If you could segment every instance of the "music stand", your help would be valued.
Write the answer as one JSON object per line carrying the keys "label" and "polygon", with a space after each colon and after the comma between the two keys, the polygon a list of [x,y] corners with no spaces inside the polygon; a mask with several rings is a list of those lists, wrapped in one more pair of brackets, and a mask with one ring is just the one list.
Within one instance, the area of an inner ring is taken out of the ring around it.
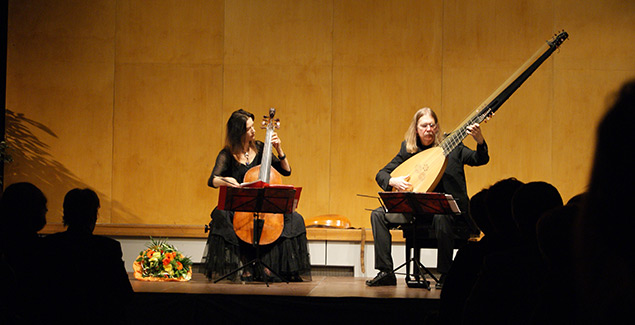
{"label": "music stand", "polygon": [[[271,185],[263,182],[260,187],[232,187],[220,186],[218,209],[232,211],[253,212],[253,245],[256,251],[256,257],[252,260],[235,269],[214,281],[216,283],[253,264],[255,272],[256,266],[258,266],[269,269],[271,273],[288,283],[289,281],[275,272],[260,259],[259,246],[260,237],[265,220],[259,218],[259,213],[278,213],[285,214],[292,213],[297,206],[301,189],[288,185]],[[269,287],[269,281],[265,275],[265,283]]]}
{"label": "music stand", "polygon": [[[409,221],[412,225],[412,240],[415,251],[414,256],[392,271],[393,274],[406,265],[406,282],[408,287],[425,288],[430,290],[430,282],[425,279],[424,271],[433,279],[438,283],[439,281],[420,261],[416,239],[416,220],[418,216],[438,214],[450,215],[451,214],[459,214],[460,210],[454,198],[450,194],[438,193],[404,192],[378,192],[383,202],[386,212],[391,213],[400,213],[412,216]],[[410,273],[410,263],[413,263],[416,269],[414,273],[415,280],[411,282]]]}

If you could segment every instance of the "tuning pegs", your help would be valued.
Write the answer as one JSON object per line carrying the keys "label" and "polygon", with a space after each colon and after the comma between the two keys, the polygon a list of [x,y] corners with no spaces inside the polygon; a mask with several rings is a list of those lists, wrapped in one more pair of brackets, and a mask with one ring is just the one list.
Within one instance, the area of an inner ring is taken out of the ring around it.
{"label": "tuning pegs", "polygon": [[550,40],[546,42],[550,45],[549,46],[556,48],[560,46],[568,37],[569,36],[567,32],[563,29],[561,32],[554,34],[554,37]]}
{"label": "tuning pegs", "polygon": [[262,129],[266,129],[268,126],[278,129],[276,128],[280,128],[280,119],[278,118],[275,119],[265,116],[264,115],[263,120],[261,123],[261,127]]}

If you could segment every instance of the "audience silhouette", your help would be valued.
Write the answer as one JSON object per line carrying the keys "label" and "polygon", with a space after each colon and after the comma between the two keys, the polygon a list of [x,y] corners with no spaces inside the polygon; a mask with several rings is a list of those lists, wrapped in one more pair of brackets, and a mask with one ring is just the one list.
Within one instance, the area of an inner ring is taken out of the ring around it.
{"label": "audience silhouette", "polygon": [[617,322],[626,324],[635,322],[635,314],[631,311],[635,303],[635,247],[631,238],[635,232],[635,215],[629,201],[635,194],[635,168],[635,151],[631,148],[635,140],[635,134],[632,129],[632,123],[635,119],[635,80],[630,80],[622,86],[614,103],[602,119],[598,127],[595,154],[587,196],[579,217],[576,222],[575,243],[576,263],[575,267],[576,283],[580,320],[589,323],[608,323]]}
{"label": "audience silhouette", "polygon": [[485,203],[487,208],[487,214],[492,225],[495,246],[499,249],[504,249],[518,245],[520,236],[519,231],[512,215],[512,197],[516,190],[521,187],[524,183],[515,178],[511,177],[498,181],[489,188]]}
{"label": "audience silhouette", "polygon": [[530,246],[537,248],[536,237],[536,224],[543,213],[549,210],[563,205],[563,201],[561,196],[557,189],[551,184],[544,182],[530,182],[519,188],[514,194],[512,202],[512,214],[520,232],[521,238],[524,246]]}
{"label": "audience silhouette", "polygon": [[68,227],[66,231],[47,236],[44,240],[51,255],[51,265],[48,269],[56,279],[52,292],[58,298],[53,301],[58,303],[59,310],[63,311],[63,315],[55,315],[62,320],[77,323],[122,323],[125,319],[124,311],[132,295],[132,288],[122,258],[122,251],[119,242],[110,238],[92,234],[96,223],[100,203],[97,195],[92,189],[75,189],[69,191],[63,200],[63,222]]}
{"label": "audience silhouette", "polygon": [[[629,125],[635,116],[635,79],[623,85],[614,103],[598,126],[596,149],[588,192],[574,197],[564,206],[556,188],[545,182],[526,183],[515,192],[512,201],[512,215],[517,227],[517,238],[511,231],[501,238],[510,249],[485,256],[481,271],[466,303],[463,318],[466,323],[569,323],[573,322],[594,323],[634,323],[635,318],[630,310],[635,304],[635,249],[629,239],[635,229],[635,216],[627,201],[635,192],[635,172],[632,167],[635,160],[635,151],[628,149],[635,139]],[[506,218],[496,218],[506,208],[504,204],[490,205],[496,196],[491,189],[487,194],[489,214],[498,235],[503,228],[512,229]],[[442,313],[443,309],[444,292],[442,296]]]}
{"label": "audience silhouette", "polygon": [[[536,222],[544,212],[562,205],[562,199],[557,189],[550,184],[543,182],[531,182],[521,185],[517,190],[504,193],[507,201],[501,202],[501,206],[511,207],[509,212],[516,227],[518,236],[513,245],[504,250],[493,253],[485,257],[481,271],[469,297],[464,316],[464,323],[521,323],[527,320],[533,312],[538,301],[539,289],[541,282],[546,276],[546,271],[536,241]],[[496,192],[493,185],[488,194],[488,198]],[[502,204],[508,202],[512,205]]]}
{"label": "audience silhouette", "polygon": [[521,187],[524,183],[512,177],[501,180],[489,187],[485,199],[485,204],[487,213],[491,226],[491,234],[484,233],[488,240],[488,252],[483,258],[476,278],[468,296],[465,300],[463,310],[457,310],[457,313],[461,313],[462,323],[469,324],[481,322],[481,318],[486,319],[482,314],[481,308],[487,307],[486,302],[479,300],[487,293],[486,288],[497,279],[490,269],[498,270],[502,267],[498,265],[504,262],[489,257],[497,253],[516,246],[519,241],[519,232],[512,216],[512,197],[516,190]]}
{"label": "audience silhouette", "polygon": [[462,320],[462,312],[466,301],[470,293],[472,287],[476,281],[484,256],[492,252],[492,241],[494,230],[488,216],[485,200],[487,195],[488,189],[483,189],[471,198],[469,204],[469,215],[479,229],[482,231],[483,235],[479,241],[473,242],[469,242],[458,250],[446,279],[443,289],[440,296],[441,300],[439,315],[439,324],[460,324]]}
{"label": "audience silhouette", "polygon": [[579,214],[583,195],[579,194],[570,199],[565,206],[548,211],[539,219],[536,228],[537,244],[546,266],[547,276],[539,287],[539,299],[529,320],[532,324],[560,324],[573,322],[575,313],[575,294],[573,262],[574,223]]}
{"label": "audience silhouette", "polygon": [[42,255],[41,238],[36,233],[46,225],[47,200],[41,190],[31,183],[22,182],[9,185],[5,190],[0,201],[0,259],[1,293],[0,297],[2,306],[0,318],[1,323],[37,323],[44,312],[42,308],[44,304],[43,289],[45,282],[40,273],[46,263]]}
{"label": "audience silhouette", "polygon": [[584,194],[578,194],[569,200],[566,205],[547,212],[538,220],[536,228],[537,242],[541,253],[551,274],[558,274],[566,271],[569,278],[573,260],[574,223],[580,212]]}

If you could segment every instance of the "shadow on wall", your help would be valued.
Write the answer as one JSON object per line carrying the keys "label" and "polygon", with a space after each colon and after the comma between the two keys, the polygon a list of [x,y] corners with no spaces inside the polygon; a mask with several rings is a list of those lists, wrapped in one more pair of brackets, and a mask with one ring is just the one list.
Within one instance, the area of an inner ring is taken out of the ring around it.
{"label": "shadow on wall", "polygon": [[[47,222],[52,223],[61,222],[63,198],[67,191],[73,188],[92,188],[99,195],[102,207],[112,207],[112,213],[125,218],[133,223],[142,219],[129,212],[121,203],[112,201],[111,198],[82,181],[68,169],[54,158],[50,153],[50,146],[37,137],[31,130],[39,130],[54,138],[58,138],[54,131],[43,124],[28,118],[22,113],[17,113],[6,109],[6,141],[8,145],[7,152],[14,160],[10,163],[5,164],[5,187],[12,183],[25,181],[33,183],[41,189],[48,198],[48,207]],[[105,217],[97,223],[110,223],[110,214],[100,210],[101,215]]]}

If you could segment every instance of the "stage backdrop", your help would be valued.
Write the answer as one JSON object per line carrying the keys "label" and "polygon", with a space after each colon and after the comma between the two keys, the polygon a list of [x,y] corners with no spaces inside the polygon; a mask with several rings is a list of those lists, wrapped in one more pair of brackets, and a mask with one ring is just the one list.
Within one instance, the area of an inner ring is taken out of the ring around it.
{"label": "stage backdrop", "polygon": [[[614,90],[635,72],[635,2],[619,0],[474,0],[270,0],[191,0],[185,1],[141,0],[9,0],[7,83],[7,142],[14,161],[5,165],[5,185],[20,181],[34,182],[49,198],[49,223],[60,222],[63,195],[75,186],[96,189],[102,202],[99,223],[131,224],[206,225],[219,193],[206,185],[216,156],[224,144],[225,123],[231,112],[242,107],[259,117],[275,106],[282,124],[279,134],[294,171],[284,182],[304,187],[298,211],[306,217],[330,213],[346,215],[355,227],[370,227],[368,208],[378,207],[378,201],[356,196],[377,194],[375,175],[396,153],[415,110],[428,105],[438,113],[444,130],[450,131],[495,90],[548,39],[564,28],[571,38],[526,82],[482,129],[490,148],[491,162],[486,166],[466,169],[469,195],[503,178],[514,176],[523,181],[547,181],[558,187],[565,200],[585,190],[595,141],[595,128]],[[464,142],[474,149],[475,143],[471,138]]]}

